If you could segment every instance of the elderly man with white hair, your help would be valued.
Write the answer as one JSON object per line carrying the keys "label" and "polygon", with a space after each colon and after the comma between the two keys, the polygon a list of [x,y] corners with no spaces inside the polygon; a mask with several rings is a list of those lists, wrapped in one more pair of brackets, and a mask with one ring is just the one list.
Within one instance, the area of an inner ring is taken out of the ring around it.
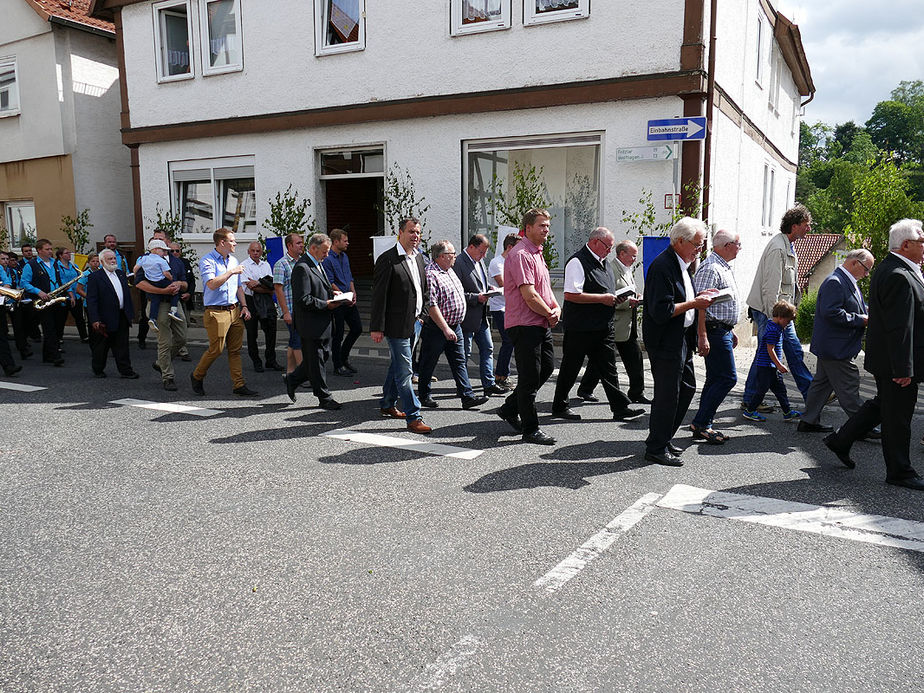
{"label": "elderly man with white hair", "polygon": [[853,360],[859,352],[868,317],[868,308],[857,282],[870,274],[874,264],[873,254],[862,248],[849,251],[842,265],[836,268],[821,284],[818,290],[810,351],[817,357],[816,370],[806,400],[806,408],[797,428],[801,432],[831,432],[834,428],[822,424],[820,419],[822,411],[832,391],[837,395],[839,403],[849,417],[863,406],[859,394],[860,372]]}
{"label": "elderly man with white hair", "polygon": [[673,226],[670,233],[670,246],[654,259],[649,267],[644,288],[643,339],[649,356],[654,386],[645,456],[645,460],[668,466],[682,466],[681,449],[670,442],[687,412],[696,387],[692,358],[696,339],[696,311],[706,309],[712,302],[713,289],[696,294],[689,268],[704,246],[707,230],[703,221],[685,216]]}
{"label": "elderly man with white hair", "polygon": [[881,422],[883,452],[886,468],[886,483],[924,491],[924,482],[912,466],[910,460],[911,423],[917,401],[918,385],[924,378],[924,277],[921,272],[921,264],[924,259],[924,231],[921,220],[901,219],[889,229],[889,252],[873,275],[870,285],[869,314],[864,368],[876,377],[877,395],[863,404],[838,431],[825,438],[825,443],[849,469],[856,466],[849,454],[853,442],[862,438]]}
{"label": "elderly man with white hair", "polygon": [[139,377],[132,367],[129,350],[129,328],[134,315],[134,310],[125,273],[118,266],[117,257],[114,251],[107,248],[100,252],[101,270],[90,274],[87,279],[86,290],[87,297],[86,306],[91,328],[97,335],[91,346],[91,365],[95,378],[106,378],[105,367],[111,348],[121,378],[135,379]]}
{"label": "elderly man with white hair", "polygon": [[690,426],[694,439],[717,445],[725,443],[729,437],[713,428],[713,420],[718,409],[738,380],[733,350],[738,345],[734,329],[740,318],[741,296],[730,264],[737,256],[741,246],[739,234],[720,228],[713,237],[713,251],[700,266],[694,277],[694,289],[699,292],[714,289],[720,292],[724,300],[716,300],[706,309],[697,314],[698,352],[705,357],[706,379],[702,389],[699,408]]}

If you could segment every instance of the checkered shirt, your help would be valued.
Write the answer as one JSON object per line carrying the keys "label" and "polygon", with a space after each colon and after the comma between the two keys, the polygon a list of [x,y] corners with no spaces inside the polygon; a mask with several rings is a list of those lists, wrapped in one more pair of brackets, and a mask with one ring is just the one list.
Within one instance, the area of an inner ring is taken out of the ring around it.
{"label": "checkered shirt", "polygon": [[454,271],[443,270],[437,263],[431,261],[426,268],[426,274],[430,296],[430,305],[438,307],[448,326],[454,327],[462,322],[466,313],[466,304],[463,286]]}
{"label": "checkered shirt", "polygon": [[292,308],[291,277],[293,268],[298,260],[297,258],[292,258],[286,252],[281,259],[276,262],[273,268],[273,280],[274,284],[281,284],[283,288],[287,308],[291,314]]}
{"label": "checkered shirt", "polygon": [[713,320],[730,325],[736,325],[740,316],[740,295],[732,268],[727,261],[713,251],[700,266],[693,279],[694,290],[698,294],[709,288],[722,289],[731,287],[735,295],[732,300],[710,305],[706,310],[707,320]]}

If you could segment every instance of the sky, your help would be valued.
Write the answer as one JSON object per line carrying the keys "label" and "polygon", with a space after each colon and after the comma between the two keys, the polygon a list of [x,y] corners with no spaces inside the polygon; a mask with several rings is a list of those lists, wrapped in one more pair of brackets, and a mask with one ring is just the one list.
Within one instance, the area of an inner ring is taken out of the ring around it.
{"label": "sky", "polygon": [[816,89],[815,99],[805,107],[805,122],[821,121],[832,125],[852,120],[861,125],[869,118],[876,103],[890,98],[891,91],[903,80],[924,80],[924,0],[887,0],[880,2],[865,0],[770,0],[775,8],[798,25]]}

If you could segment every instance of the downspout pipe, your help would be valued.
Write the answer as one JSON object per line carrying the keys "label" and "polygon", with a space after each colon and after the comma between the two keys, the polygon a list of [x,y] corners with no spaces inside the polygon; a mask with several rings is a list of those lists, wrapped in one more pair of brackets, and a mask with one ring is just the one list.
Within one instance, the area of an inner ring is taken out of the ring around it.
{"label": "downspout pipe", "polygon": [[710,11],[710,30],[707,82],[706,121],[706,133],[704,143],[702,206],[702,211],[701,215],[704,222],[708,223],[710,214],[710,196],[712,147],[713,115],[715,96],[716,32],[717,23],[716,18],[718,0],[711,0]]}

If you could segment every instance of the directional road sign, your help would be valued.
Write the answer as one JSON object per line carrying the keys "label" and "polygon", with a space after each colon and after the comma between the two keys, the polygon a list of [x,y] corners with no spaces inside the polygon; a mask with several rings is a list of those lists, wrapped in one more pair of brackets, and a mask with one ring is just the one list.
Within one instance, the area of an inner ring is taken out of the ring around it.
{"label": "directional road sign", "polygon": [[687,117],[648,121],[647,141],[672,140],[700,140],[705,139],[706,127],[706,117]]}
{"label": "directional road sign", "polygon": [[646,146],[622,148],[617,148],[617,161],[624,162],[659,160],[667,161],[673,159],[673,147],[670,145],[655,145],[653,146]]}

